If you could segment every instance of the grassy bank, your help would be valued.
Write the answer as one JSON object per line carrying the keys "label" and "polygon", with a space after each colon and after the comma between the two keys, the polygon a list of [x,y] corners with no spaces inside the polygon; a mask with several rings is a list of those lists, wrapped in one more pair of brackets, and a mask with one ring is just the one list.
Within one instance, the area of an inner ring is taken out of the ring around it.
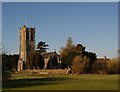
{"label": "grassy bank", "polygon": [[25,74],[17,74],[12,77],[14,77],[11,81],[3,82],[3,90],[117,90],[118,88],[118,75],[100,75],[90,74],[74,75],[40,75],[36,74],[29,76],[31,75]]}

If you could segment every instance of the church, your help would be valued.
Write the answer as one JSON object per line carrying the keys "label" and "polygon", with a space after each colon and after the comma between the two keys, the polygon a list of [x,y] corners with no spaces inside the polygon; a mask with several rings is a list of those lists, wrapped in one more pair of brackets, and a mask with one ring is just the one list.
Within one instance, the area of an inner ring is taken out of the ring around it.
{"label": "church", "polygon": [[[26,25],[23,25],[20,29],[19,33],[20,37],[20,41],[19,54],[18,66],[17,70],[20,71],[25,69],[26,61],[30,53],[35,51],[35,27],[26,27]],[[60,63],[60,57],[55,51],[53,52],[49,52],[45,53],[42,55],[44,59],[45,64],[44,68],[46,69],[49,68],[49,69],[53,68],[57,68]]]}

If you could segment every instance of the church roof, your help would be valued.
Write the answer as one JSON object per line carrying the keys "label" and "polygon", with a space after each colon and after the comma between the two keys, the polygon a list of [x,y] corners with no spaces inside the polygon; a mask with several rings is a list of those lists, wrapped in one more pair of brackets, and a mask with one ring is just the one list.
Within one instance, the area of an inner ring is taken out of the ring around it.
{"label": "church roof", "polygon": [[44,59],[47,58],[51,57],[49,56],[52,55],[53,52],[46,52],[48,53],[43,53],[42,55]]}
{"label": "church roof", "polygon": [[50,58],[48,57],[55,55],[59,55],[55,52],[45,52],[47,53],[43,53],[42,55],[44,59],[46,58]]}

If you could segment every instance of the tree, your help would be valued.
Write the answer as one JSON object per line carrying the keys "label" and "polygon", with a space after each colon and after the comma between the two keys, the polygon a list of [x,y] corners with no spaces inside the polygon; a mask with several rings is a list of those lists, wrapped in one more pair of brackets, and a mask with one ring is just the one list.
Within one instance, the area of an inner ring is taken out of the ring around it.
{"label": "tree", "polygon": [[0,53],[0,57],[2,61],[0,62],[1,64],[0,65],[2,69],[0,71],[2,71],[2,77],[3,81],[5,81],[11,78],[11,74],[13,71],[13,69],[14,71],[16,67],[17,69],[17,64],[19,56],[20,55],[14,54],[15,55],[8,54],[8,52],[4,47],[3,48],[1,44],[0,50],[1,52]]}
{"label": "tree", "polygon": [[73,73],[78,74],[85,73],[89,73],[89,65],[90,61],[89,57],[86,56],[86,55],[80,54],[82,55],[77,55],[73,60],[72,65],[72,69]]}
{"label": "tree", "polygon": [[5,81],[10,79],[11,77],[11,72],[12,66],[11,59],[12,55],[2,54],[2,80]]}
{"label": "tree", "polygon": [[12,55],[2,54],[2,68],[4,71],[8,70],[6,71],[10,70],[9,71],[12,69],[12,65],[11,61]]}
{"label": "tree", "polygon": [[66,45],[65,47],[62,47],[60,53],[61,53],[60,56],[61,56],[62,68],[66,68],[66,67],[70,66],[74,56],[75,56],[75,45],[74,45],[71,37],[70,36],[67,40]]}
{"label": "tree", "polygon": [[76,56],[73,60],[72,65],[72,71],[75,75],[76,72],[76,74],[80,74],[80,73],[82,70],[82,66],[79,64],[82,62],[82,58],[80,56]]}
{"label": "tree", "polygon": [[107,69],[108,73],[112,74],[117,73],[117,64],[116,63],[118,62],[114,61],[116,59],[114,59],[108,62],[107,63]]}
{"label": "tree", "polygon": [[72,67],[71,65],[73,73],[79,74],[84,73],[96,73],[97,71],[97,65],[96,67],[97,64],[95,59],[95,61],[91,61],[90,57],[86,56],[88,55],[82,54],[84,55],[78,55],[74,58],[72,62]]}
{"label": "tree", "polygon": [[16,54],[12,55],[2,54],[2,69],[6,71],[7,70],[11,71],[15,68],[17,68],[17,64],[19,57],[20,56]]}
{"label": "tree", "polygon": [[108,62],[107,63],[108,72],[111,74],[111,73],[115,73],[120,74],[120,70],[119,72],[120,66],[120,59],[119,61],[120,58],[118,57],[114,58],[110,61]]}
{"label": "tree", "polygon": [[17,70],[18,61],[19,59],[19,55],[15,54],[13,55],[12,56],[10,62],[12,63],[12,67],[11,65],[12,70]]}
{"label": "tree", "polygon": [[45,51],[49,48],[46,47],[50,46],[43,41],[39,41],[41,42],[38,42],[37,49],[39,49],[40,53],[45,52],[47,52]]}
{"label": "tree", "polygon": [[86,52],[87,54],[86,53],[87,57],[89,57],[90,60],[89,65],[89,73],[96,73],[97,71],[97,61],[96,63],[97,55],[95,53],[91,52]]}
{"label": "tree", "polygon": [[72,69],[73,73],[78,73],[76,74],[85,73],[92,73],[97,71],[96,66],[97,62],[96,64],[96,57],[97,57],[95,53],[91,52],[89,52],[85,51],[85,47],[82,46],[82,44],[77,44],[77,46],[75,48],[75,55],[76,55],[72,62]]}
{"label": "tree", "polygon": [[44,60],[40,53],[38,51],[34,51],[36,52],[31,53],[27,59],[26,64],[27,68],[30,69],[43,69],[44,67]]}
{"label": "tree", "polygon": [[35,51],[35,55],[34,58],[35,56],[34,65],[36,69],[38,68],[39,69],[43,69],[44,67],[44,60],[40,53],[36,52]]}
{"label": "tree", "polygon": [[84,53],[85,51],[85,47],[82,46],[82,44],[77,44],[76,48],[75,46],[76,50],[76,53],[79,55]]}

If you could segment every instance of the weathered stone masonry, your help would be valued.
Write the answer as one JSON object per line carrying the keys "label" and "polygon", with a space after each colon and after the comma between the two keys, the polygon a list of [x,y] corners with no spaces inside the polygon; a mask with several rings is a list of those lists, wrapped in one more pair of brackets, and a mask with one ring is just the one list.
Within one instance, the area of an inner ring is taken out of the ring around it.
{"label": "weathered stone masonry", "polygon": [[31,27],[29,28],[25,26],[27,25],[23,25],[20,29],[20,47],[19,56],[18,67],[18,71],[25,69],[23,68],[24,66],[23,67],[24,64],[22,63],[26,63],[26,60],[29,54],[35,50],[35,27]]}

